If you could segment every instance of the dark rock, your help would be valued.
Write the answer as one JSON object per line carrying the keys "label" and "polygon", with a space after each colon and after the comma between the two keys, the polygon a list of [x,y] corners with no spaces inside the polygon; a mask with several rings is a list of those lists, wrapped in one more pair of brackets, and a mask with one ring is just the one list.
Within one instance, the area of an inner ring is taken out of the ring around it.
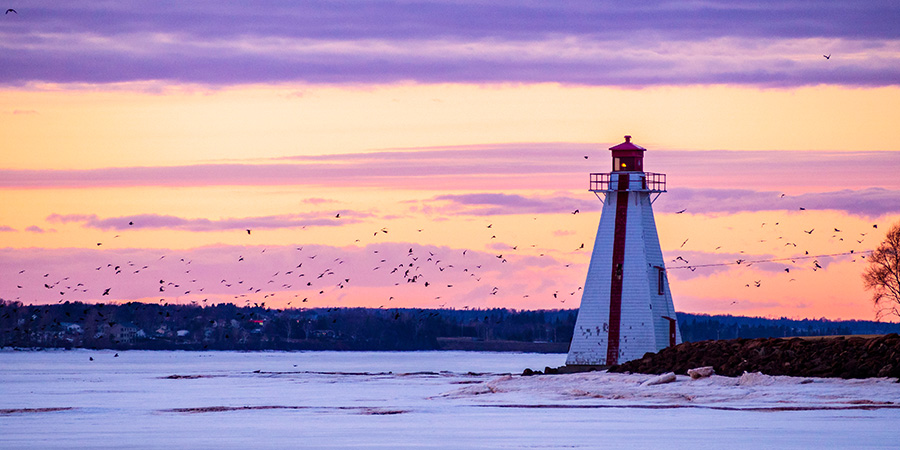
{"label": "dark rock", "polygon": [[609,372],[627,372],[659,374],[671,371],[685,375],[688,369],[704,366],[712,366],[717,374],[728,376],[739,376],[744,372],[760,372],[770,375],[785,375],[807,377],[831,377],[854,378],[881,377],[900,377],[900,337],[896,333],[870,338],[856,337],[768,339],[737,339],[725,341],[702,341],[683,344],[644,355],[641,359],[610,367]]}

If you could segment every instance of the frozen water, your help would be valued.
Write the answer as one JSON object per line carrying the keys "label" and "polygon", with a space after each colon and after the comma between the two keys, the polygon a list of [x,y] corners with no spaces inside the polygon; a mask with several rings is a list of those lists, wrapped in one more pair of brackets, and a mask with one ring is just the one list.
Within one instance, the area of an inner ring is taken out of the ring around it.
{"label": "frozen water", "polygon": [[660,377],[653,375],[594,372],[560,376],[548,375],[529,377],[503,376],[484,383],[462,387],[444,394],[447,398],[469,398],[480,395],[482,401],[489,401],[483,394],[491,394],[490,402],[519,403],[530,406],[547,404],[584,407],[691,408],[726,410],[783,411],[788,410],[845,410],[900,409],[900,385],[893,379],[884,378],[856,380],[770,376],[758,373],[745,373],[742,377],[734,378],[715,375],[695,380],[687,376],[674,376],[675,382],[652,385],[646,383]]}
{"label": "frozen water", "polygon": [[749,374],[739,378],[716,376],[695,380],[679,375],[674,383],[641,387],[650,375],[594,373],[527,377],[515,376],[527,367],[561,366],[566,355],[456,352],[177,352],[129,351],[76,351],[0,352],[0,448],[448,448],[739,448],[896,448],[896,424],[900,419],[900,385],[888,379],[850,380],[810,379]]}

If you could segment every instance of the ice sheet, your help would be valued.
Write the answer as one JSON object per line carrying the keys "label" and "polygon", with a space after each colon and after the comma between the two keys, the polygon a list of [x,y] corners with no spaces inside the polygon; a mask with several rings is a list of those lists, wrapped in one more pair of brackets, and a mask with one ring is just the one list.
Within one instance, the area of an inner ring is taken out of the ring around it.
{"label": "ice sheet", "polygon": [[835,380],[750,376],[744,379],[716,377],[700,380],[678,377],[675,383],[641,388],[640,383],[650,376],[600,373],[520,377],[522,369],[562,365],[565,355],[453,352],[118,352],[77,350],[33,352],[0,351],[0,448],[457,448],[713,448],[808,448],[815,445],[831,448],[896,448],[896,424],[900,418],[900,385],[889,380]]}
{"label": "ice sheet", "polygon": [[674,382],[643,387],[643,382],[655,375],[592,372],[587,373],[560,375],[547,375],[528,377],[503,376],[488,381],[459,388],[441,396],[458,399],[475,398],[482,402],[512,403],[531,406],[545,404],[588,407],[614,406],[619,408],[630,406],[641,408],[679,408],[684,407],[726,410],[767,410],[771,411],[829,409],[900,409],[900,386],[895,379],[879,378],[855,380],[770,376],[759,373],[746,373],[741,377],[713,376],[694,380],[687,376],[677,375]]}

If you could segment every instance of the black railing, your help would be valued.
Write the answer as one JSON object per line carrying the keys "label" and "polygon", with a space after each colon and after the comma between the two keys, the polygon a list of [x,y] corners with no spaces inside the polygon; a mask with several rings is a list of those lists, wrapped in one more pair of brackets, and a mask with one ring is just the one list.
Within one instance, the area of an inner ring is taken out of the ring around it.
{"label": "black railing", "polygon": [[644,189],[648,190],[652,192],[666,192],[666,174],[660,173],[655,173],[647,172],[645,174],[644,185]]}
{"label": "black railing", "polygon": [[[666,192],[666,174],[647,172],[643,172],[636,176],[643,178],[642,188],[638,189],[620,189],[623,190],[628,190],[652,192]],[[590,173],[590,191],[614,191],[618,189],[611,189],[612,179],[612,173]],[[628,174],[631,180],[635,180],[635,175],[633,172]]]}

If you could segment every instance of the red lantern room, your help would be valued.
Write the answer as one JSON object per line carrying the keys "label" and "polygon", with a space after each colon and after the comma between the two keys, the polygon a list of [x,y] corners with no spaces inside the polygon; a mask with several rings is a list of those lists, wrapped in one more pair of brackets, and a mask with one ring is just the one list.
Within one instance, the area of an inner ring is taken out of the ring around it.
{"label": "red lantern room", "polygon": [[613,165],[612,172],[643,172],[643,154],[647,149],[631,143],[631,135],[625,135],[625,142],[610,148],[612,155]]}

